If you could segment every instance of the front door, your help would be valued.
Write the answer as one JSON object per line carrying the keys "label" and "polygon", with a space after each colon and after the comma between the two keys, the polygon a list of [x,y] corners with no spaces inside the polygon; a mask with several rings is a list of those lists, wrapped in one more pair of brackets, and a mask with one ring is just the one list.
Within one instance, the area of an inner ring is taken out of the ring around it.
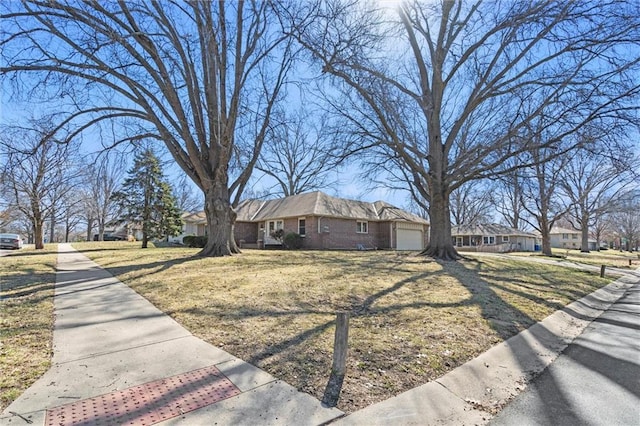
{"label": "front door", "polygon": [[267,222],[266,232],[264,237],[265,245],[277,245],[282,243],[270,235],[276,231],[276,230],[283,229],[283,220],[273,220]]}

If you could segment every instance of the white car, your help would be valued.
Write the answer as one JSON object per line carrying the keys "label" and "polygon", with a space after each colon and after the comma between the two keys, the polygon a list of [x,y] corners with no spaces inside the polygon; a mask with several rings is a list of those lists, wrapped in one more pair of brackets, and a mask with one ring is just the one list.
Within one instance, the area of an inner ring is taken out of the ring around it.
{"label": "white car", "polygon": [[14,234],[2,233],[0,236],[0,248],[17,249],[21,249],[23,246],[23,241],[20,235]]}

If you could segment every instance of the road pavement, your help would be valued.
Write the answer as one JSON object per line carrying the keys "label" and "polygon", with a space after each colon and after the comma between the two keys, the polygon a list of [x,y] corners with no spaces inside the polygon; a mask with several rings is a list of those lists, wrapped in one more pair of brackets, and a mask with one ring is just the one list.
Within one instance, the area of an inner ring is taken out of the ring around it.
{"label": "road pavement", "polygon": [[520,425],[640,425],[640,284],[636,284],[606,311],[589,325],[583,334],[573,341],[561,355],[517,397],[490,422],[491,426]]}

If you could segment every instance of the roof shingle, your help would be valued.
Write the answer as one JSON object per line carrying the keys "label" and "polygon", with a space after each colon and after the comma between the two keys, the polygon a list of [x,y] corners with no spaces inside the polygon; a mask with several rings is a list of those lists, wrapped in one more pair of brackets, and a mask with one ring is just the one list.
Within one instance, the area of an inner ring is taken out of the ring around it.
{"label": "roof shingle", "polygon": [[383,201],[372,203],[329,196],[321,191],[313,192],[295,195],[279,199],[261,201],[257,200],[246,200],[240,203],[237,208],[237,221],[256,222],[272,219],[306,216],[320,216],[377,221],[402,221],[429,224],[426,220]]}
{"label": "roof shingle", "polygon": [[452,226],[452,236],[458,236],[467,235],[471,236],[484,235],[523,236],[528,237],[535,237],[535,234],[523,231],[500,224],[485,224],[475,223],[473,224],[464,224]]}

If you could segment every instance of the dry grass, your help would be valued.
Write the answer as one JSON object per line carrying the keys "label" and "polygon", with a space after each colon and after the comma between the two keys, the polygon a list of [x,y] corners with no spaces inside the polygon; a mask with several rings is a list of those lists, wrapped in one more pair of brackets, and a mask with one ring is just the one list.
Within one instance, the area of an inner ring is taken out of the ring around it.
{"label": "dry grass", "polygon": [[[628,252],[612,250],[592,251],[588,253],[583,253],[578,250],[556,249],[551,249],[555,259],[558,260],[562,259],[566,261],[592,265],[596,266],[605,265],[608,267],[613,267],[623,269],[634,269],[640,266],[640,254]],[[525,257],[533,256],[544,257],[541,253],[522,252],[519,253],[511,253],[509,255]],[[631,265],[628,263],[631,259]]]}
{"label": "dry grass", "polygon": [[201,338],[267,371],[321,400],[330,370],[335,312],[341,309],[351,311],[350,346],[346,376],[338,408],[351,412],[434,379],[547,316],[572,301],[606,284],[608,280],[583,272],[504,258],[484,258],[453,263],[438,263],[405,253],[389,252],[251,251],[229,258],[195,258],[196,249],[174,248],[139,249],[139,244],[118,242],[74,244],[78,248]]}
{"label": "dry grass", "polygon": [[[554,254],[562,256],[566,258],[566,260],[581,263],[596,265],[598,266],[605,265],[609,267],[613,267],[625,269],[636,268],[640,265],[640,256],[636,253],[616,251],[617,250],[596,251],[592,251],[588,253],[583,253],[578,250],[567,250],[553,249]],[[631,267],[629,264],[629,260],[631,260]]]}
{"label": "dry grass", "polygon": [[56,245],[48,245],[41,251],[25,248],[0,258],[0,412],[49,369],[52,353],[53,303],[57,249]]}

